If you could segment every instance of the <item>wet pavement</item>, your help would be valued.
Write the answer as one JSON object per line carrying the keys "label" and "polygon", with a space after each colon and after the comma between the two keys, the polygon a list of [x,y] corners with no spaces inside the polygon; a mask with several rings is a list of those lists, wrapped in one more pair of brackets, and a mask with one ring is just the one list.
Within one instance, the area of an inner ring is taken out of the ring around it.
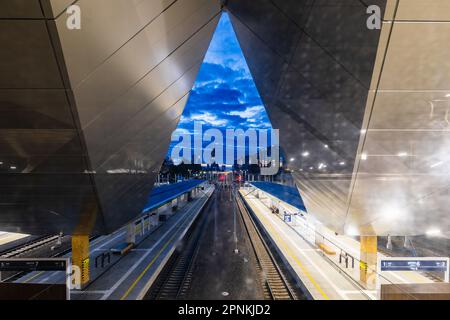
{"label": "wet pavement", "polygon": [[[190,289],[187,295],[187,299],[212,299],[216,300],[227,299],[251,299],[260,300],[264,298],[258,272],[256,268],[256,258],[241,218],[233,200],[233,190],[219,186],[213,196],[207,218],[208,220],[193,270],[193,276]],[[238,253],[234,252],[237,247]],[[236,229],[236,238],[234,235]]]}

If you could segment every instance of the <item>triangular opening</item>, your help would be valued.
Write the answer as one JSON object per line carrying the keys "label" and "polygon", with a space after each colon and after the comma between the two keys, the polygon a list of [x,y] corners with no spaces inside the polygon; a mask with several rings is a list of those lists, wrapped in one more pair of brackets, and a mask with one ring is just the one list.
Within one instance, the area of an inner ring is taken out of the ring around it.
{"label": "triangular opening", "polygon": [[[241,129],[246,130],[250,128],[261,129],[273,129],[239,43],[228,13],[223,12],[195,82],[190,96],[183,113],[176,132],[194,134],[194,121],[202,123],[204,129],[216,128],[224,132],[228,129]],[[169,158],[174,147],[178,142],[172,141],[167,156]]]}

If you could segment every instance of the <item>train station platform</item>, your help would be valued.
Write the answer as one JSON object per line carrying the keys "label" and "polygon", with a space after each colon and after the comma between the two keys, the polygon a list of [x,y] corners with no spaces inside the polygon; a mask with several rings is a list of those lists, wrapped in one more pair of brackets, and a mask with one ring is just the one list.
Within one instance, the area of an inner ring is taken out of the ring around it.
{"label": "train station platform", "polygon": [[[187,231],[213,192],[214,187],[206,184],[203,190],[195,193],[190,201],[170,215],[166,220],[146,232],[140,232],[136,233],[136,244],[126,255],[112,254],[111,251],[124,243],[127,231],[126,227],[119,229],[115,233],[97,238],[91,241],[90,252],[90,270],[91,282],[82,290],[71,290],[71,299],[76,300],[120,300],[131,300],[142,299],[146,292],[177,245],[179,241]],[[33,272],[17,280],[22,283],[65,283],[65,274],[61,272]],[[173,188],[172,192],[166,193],[166,200],[170,198],[175,194],[175,198],[181,194]],[[102,262],[98,257],[102,257],[105,252],[110,257]],[[203,182],[182,189],[184,193]],[[72,253],[68,253],[65,257],[70,257]],[[142,226],[137,226],[139,231],[141,231]],[[161,204],[168,202],[163,200]]]}
{"label": "train station platform", "polygon": [[240,193],[258,221],[264,228],[268,235],[304,286],[314,300],[366,300],[371,298],[371,293],[363,290],[325,260],[321,254],[319,249],[313,247],[273,213],[271,212],[270,208],[264,205],[259,198],[241,188]]}
{"label": "train station platform", "polygon": [[[360,280],[360,242],[354,237],[343,235],[339,235],[313,219],[300,206],[292,206],[292,200],[288,203],[283,200],[290,195],[285,193],[281,197],[278,188],[252,183],[253,187],[241,189],[241,194],[258,219],[311,294],[314,299],[376,299],[380,297],[376,287],[369,290]],[[408,271],[399,271],[393,272],[387,271],[376,275],[378,285],[385,284],[415,284],[434,283],[435,279],[422,272]],[[280,209],[278,214],[273,213],[274,202]],[[377,252],[378,258],[387,258],[385,254]],[[284,217],[289,216],[288,220]]]}
{"label": "train station platform", "polygon": [[27,237],[29,236],[24,234],[12,233],[0,232],[0,247],[7,244]]}

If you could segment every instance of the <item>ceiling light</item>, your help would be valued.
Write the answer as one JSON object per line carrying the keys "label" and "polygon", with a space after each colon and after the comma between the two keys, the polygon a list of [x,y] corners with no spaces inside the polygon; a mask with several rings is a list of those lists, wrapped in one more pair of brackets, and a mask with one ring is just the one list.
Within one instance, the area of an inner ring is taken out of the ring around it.
{"label": "ceiling light", "polygon": [[408,153],[407,152],[400,152],[396,155],[400,157],[404,157],[408,156]]}
{"label": "ceiling light", "polygon": [[366,129],[362,129],[360,132],[363,134],[364,134],[368,131]]}
{"label": "ceiling light", "polygon": [[306,151],[302,153],[303,158],[304,157],[307,157],[311,154],[307,151]]}
{"label": "ceiling light", "polygon": [[355,236],[359,235],[359,229],[354,226],[350,226],[346,228],[345,233],[347,235],[351,236]]}
{"label": "ceiling light", "polygon": [[450,94],[447,94],[446,97],[450,97]]}
{"label": "ceiling light", "polygon": [[325,144],[324,146],[325,148],[329,148],[328,144]]}
{"label": "ceiling light", "polygon": [[443,164],[445,162],[442,161],[440,161],[438,162],[431,165],[430,164],[430,168],[434,168],[439,166]]}
{"label": "ceiling light", "polygon": [[429,236],[437,236],[441,235],[441,230],[436,228],[431,228],[426,231],[426,235]]}
{"label": "ceiling light", "polygon": [[16,170],[18,168],[15,166],[10,166],[11,171],[12,170]]}
{"label": "ceiling light", "polygon": [[367,160],[367,153],[362,153],[361,156],[361,160]]}
{"label": "ceiling light", "polygon": [[381,208],[380,215],[384,221],[394,221],[398,219],[403,218],[407,215],[406,214],[405,210],[396,204],[391,204],[393,205],[385,205]]}
{"label": "ceiling light", "polygon": [[295,160],[295,158],[290,158],[290,162],[296,161]]}
{"label": "ceiling light", "polygon": [[339,165],[344,166],[345,164],[344,160],[343,162],[342,160],[339,164]]}

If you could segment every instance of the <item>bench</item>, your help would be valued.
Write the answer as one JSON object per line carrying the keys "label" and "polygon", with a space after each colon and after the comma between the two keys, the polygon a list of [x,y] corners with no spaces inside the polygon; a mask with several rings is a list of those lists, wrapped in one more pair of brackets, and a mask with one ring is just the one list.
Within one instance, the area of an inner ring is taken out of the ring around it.
{"label": "bench", "polygon": [[122,243],[113,248],[111,248],[111,252],[114,254],[118,254],[123,255],[129,252],[134,246],[134,244],[132,243]]}
{"label": "bench", "polygon": [[324,252],[329,255],[335,255],[336,253],[333,249],[325,244],[321,243],[320,245],[319,243],[319,248]]}

